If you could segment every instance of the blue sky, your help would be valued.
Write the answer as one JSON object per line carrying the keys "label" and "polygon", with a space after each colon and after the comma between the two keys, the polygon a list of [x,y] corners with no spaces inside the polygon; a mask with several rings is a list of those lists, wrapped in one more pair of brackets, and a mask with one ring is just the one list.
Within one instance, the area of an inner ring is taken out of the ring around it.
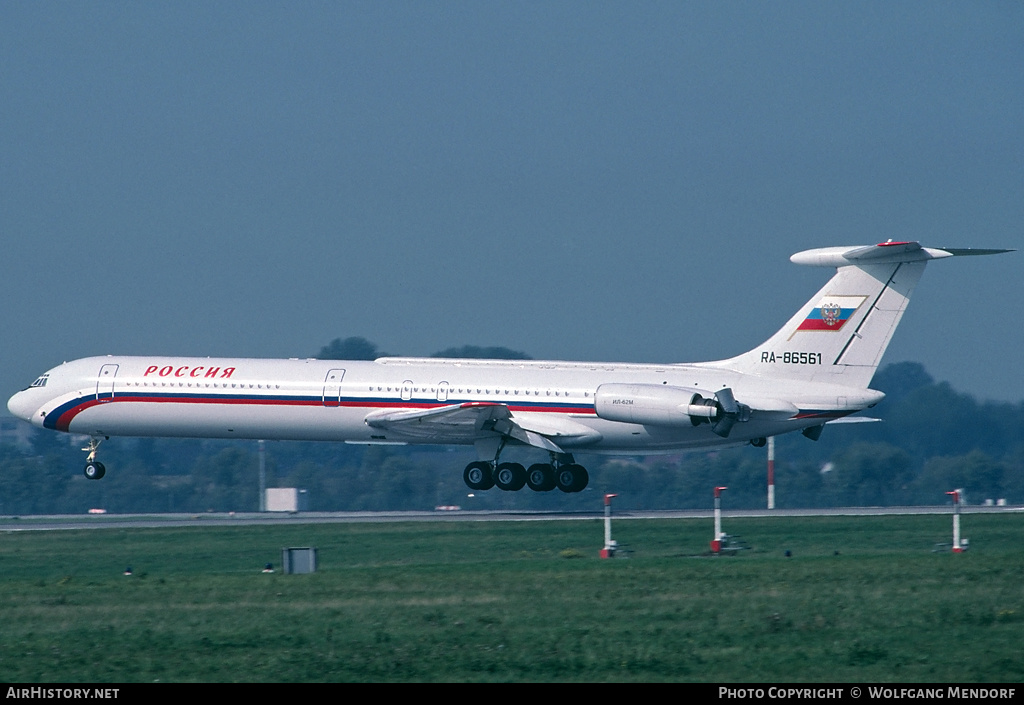
{"label": "blue sky", "polygon": [[[935,246],[1024,248],[1024,5],[1019,3],[351,2],[24,3],[0,0],[0,215],[3,346],[0,387],[6,397],[61,360],[99,354],[310,356],[335,337],[364,336],[390,352],[416,355],[464,344],[507,346],[540,358],[680,362],[729,357],[765,341],[827,278],[830,272],[789,264],[790,253],[812,247],[913,239]],[[926,273],[884,361],[921,360],[933,375],[982,398],[1024,400],[1022,253],[934,263]]]}

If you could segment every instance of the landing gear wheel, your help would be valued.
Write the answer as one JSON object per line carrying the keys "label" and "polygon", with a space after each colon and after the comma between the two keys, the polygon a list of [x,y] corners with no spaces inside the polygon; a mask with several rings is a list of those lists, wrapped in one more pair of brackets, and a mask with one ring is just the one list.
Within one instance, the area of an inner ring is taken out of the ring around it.
{"label": "landing gear wheel", "polygon": [[523,488],[527,479],[526,471],[523,465],[509,462],[498,465],[495,474],[495,483],[498,488],[505,491],[517,491]]}
{"label": "landing gear wheel", "polygon": [[95,459],[99,445],[109,437],[102,437],[94,436],[89,439],[88,445],[81,450],[88,452],[84,469],[84,474],[88,479],[95,480],[101,479],[105,474],[105,468],[103,464]]}
{"label": "landing gear wheel", "polygon": [[555,469],[553,465],[545,463],[540,463],[529,466],[526,476],[526,483],[532,491],[545,492],[553,490],[556,485]]}
{"label": "landing gear wheel", "polygon": [[580,492],[586,487],[589,481],[589,474],[583,466],[576,464],[567,464],[559,467],[556,472],[556,481],[558,488],[564,492],[569,493]]}
{"label": "landing gear wheel", "polygon": [[85,477],[91,480],[98,480],[104,477],[105,473],[105,467],[100,461],[92,461],[85,464],[84,473]]}
{"label": "landing gear wheel", "polygon": [[484,461],[479,461],[467,465],[464,471],[464,481],[469,488],[475,491],[483,491],[491,488],[495,485],[493,468],[491,463]]}

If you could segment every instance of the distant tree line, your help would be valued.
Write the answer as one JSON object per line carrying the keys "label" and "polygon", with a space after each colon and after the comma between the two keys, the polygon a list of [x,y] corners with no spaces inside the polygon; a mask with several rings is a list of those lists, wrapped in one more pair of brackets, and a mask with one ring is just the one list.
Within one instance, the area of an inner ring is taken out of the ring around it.
{"label": "distant tree line", "polygon": [[[377,349],[377,345],[362,337],[350,337],[343,339],[335,339],[321,349],[316,358],[321,359],[356,360],[374,360],[381,357],[386,357],[390,355]],[[526,353],[499,346],[484,347],[472,345],[465,345],[460,347],[450,347],[429,356],[435,358],[490,359],[527,360],[533,359]]]}
{"label": "distant tree line", "polygon": [[[883,422],[830,426],[816,443],[794,433],[777,438],[776,505],[781,508],[945,503],[945,491],[962,487],[970,504],[1003,498],[1012,504],[1024,503],[1024,403],[982,401],[935,380],[918,363],[899,363],[880,369],[871,385],[888,395],[871,413]],[[621,509],[709,508],[714,485],[728,486],[727,507],[753,508],[765,506],[766,458],[765,450],[747,447],[659,456],[577,456],[592,475],[588,490],[578,494],[488,491],[471,496],[462,480],[462,467],[475,458],[472,447],[358,446],[339,443],[268,442],[266,455],[269,487],[297,487],[307,490],[310,511],[431,509],[442,504],[472,509],[507,508],[598,511],[603,493],[616,492]],[[154,512],[256,511],[258,505],[256,441],[111,438],[101,449],[109,470],[104,481],[87,481],[82,474],[82,437],[36,430],[28,446],[0,445],[5,480],[0,486],[0,514],[83,513],[94,507],[116,513]],[[320,358],[373,359],[384,354],[364,338],[336,339],[320,350]],[[462,347],[441,351],[435,356],[531,359],[523,353],[502,348]],[[530,464],[547,457],[534,449],[509,449],[504,456]]]}

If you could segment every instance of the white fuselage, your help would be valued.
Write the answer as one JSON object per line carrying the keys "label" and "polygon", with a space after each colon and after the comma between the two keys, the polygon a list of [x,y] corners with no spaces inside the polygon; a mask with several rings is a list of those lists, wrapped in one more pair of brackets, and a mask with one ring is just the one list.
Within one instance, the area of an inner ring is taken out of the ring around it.
{"label": "white fuselage", "polygon": [[[375,361],[231,359],[109,356],[77,360],[55,367],[29,388],[13,396],[8,405],[12,413],[40,427],[93,436],[152,436],[341,441],[357,443],[475,443],[490,434],[485,427],[462,435],[418,433],[415,424],[372,427],[366,417],[387,410],[428,410],[457,405],[490,404],[506,406],[518,423],[555,440],[566,451],[609,453],[654,453],[694,447],[730,445],[822,424],[877,403],[881,393],[831,384],[780,380],[723,369],[714,364],[650,365],[540,361],[497,361],[385,358]],[[711,394],[728,387],[740,402],[758,401],[748,421],[737,424],[727,438],[714,434],[708,424],[691,424],[686,416],[669,423],[629,423],[599,417],[594,401],[600,386],[630,384]]]}

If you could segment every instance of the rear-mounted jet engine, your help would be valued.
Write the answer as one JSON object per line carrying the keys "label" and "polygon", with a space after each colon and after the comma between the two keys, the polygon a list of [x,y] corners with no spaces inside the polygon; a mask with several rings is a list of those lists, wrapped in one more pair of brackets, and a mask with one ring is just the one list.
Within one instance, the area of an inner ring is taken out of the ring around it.
{"label": "rear-mounted jet engine", "polygon": [[735,423],[749,421],[751,411],[748,405],[737,403],[730,388],[724,388],[715,393],[701,390],[697,391],[664,385],[634,384],[604,384],[597,388],[595,396],[596,413],[601,418],[612,421],[659,426],[680,426],[686,424],[697,426],[703,423],[710,423],[712,432],[724,438],[728,436]]}

